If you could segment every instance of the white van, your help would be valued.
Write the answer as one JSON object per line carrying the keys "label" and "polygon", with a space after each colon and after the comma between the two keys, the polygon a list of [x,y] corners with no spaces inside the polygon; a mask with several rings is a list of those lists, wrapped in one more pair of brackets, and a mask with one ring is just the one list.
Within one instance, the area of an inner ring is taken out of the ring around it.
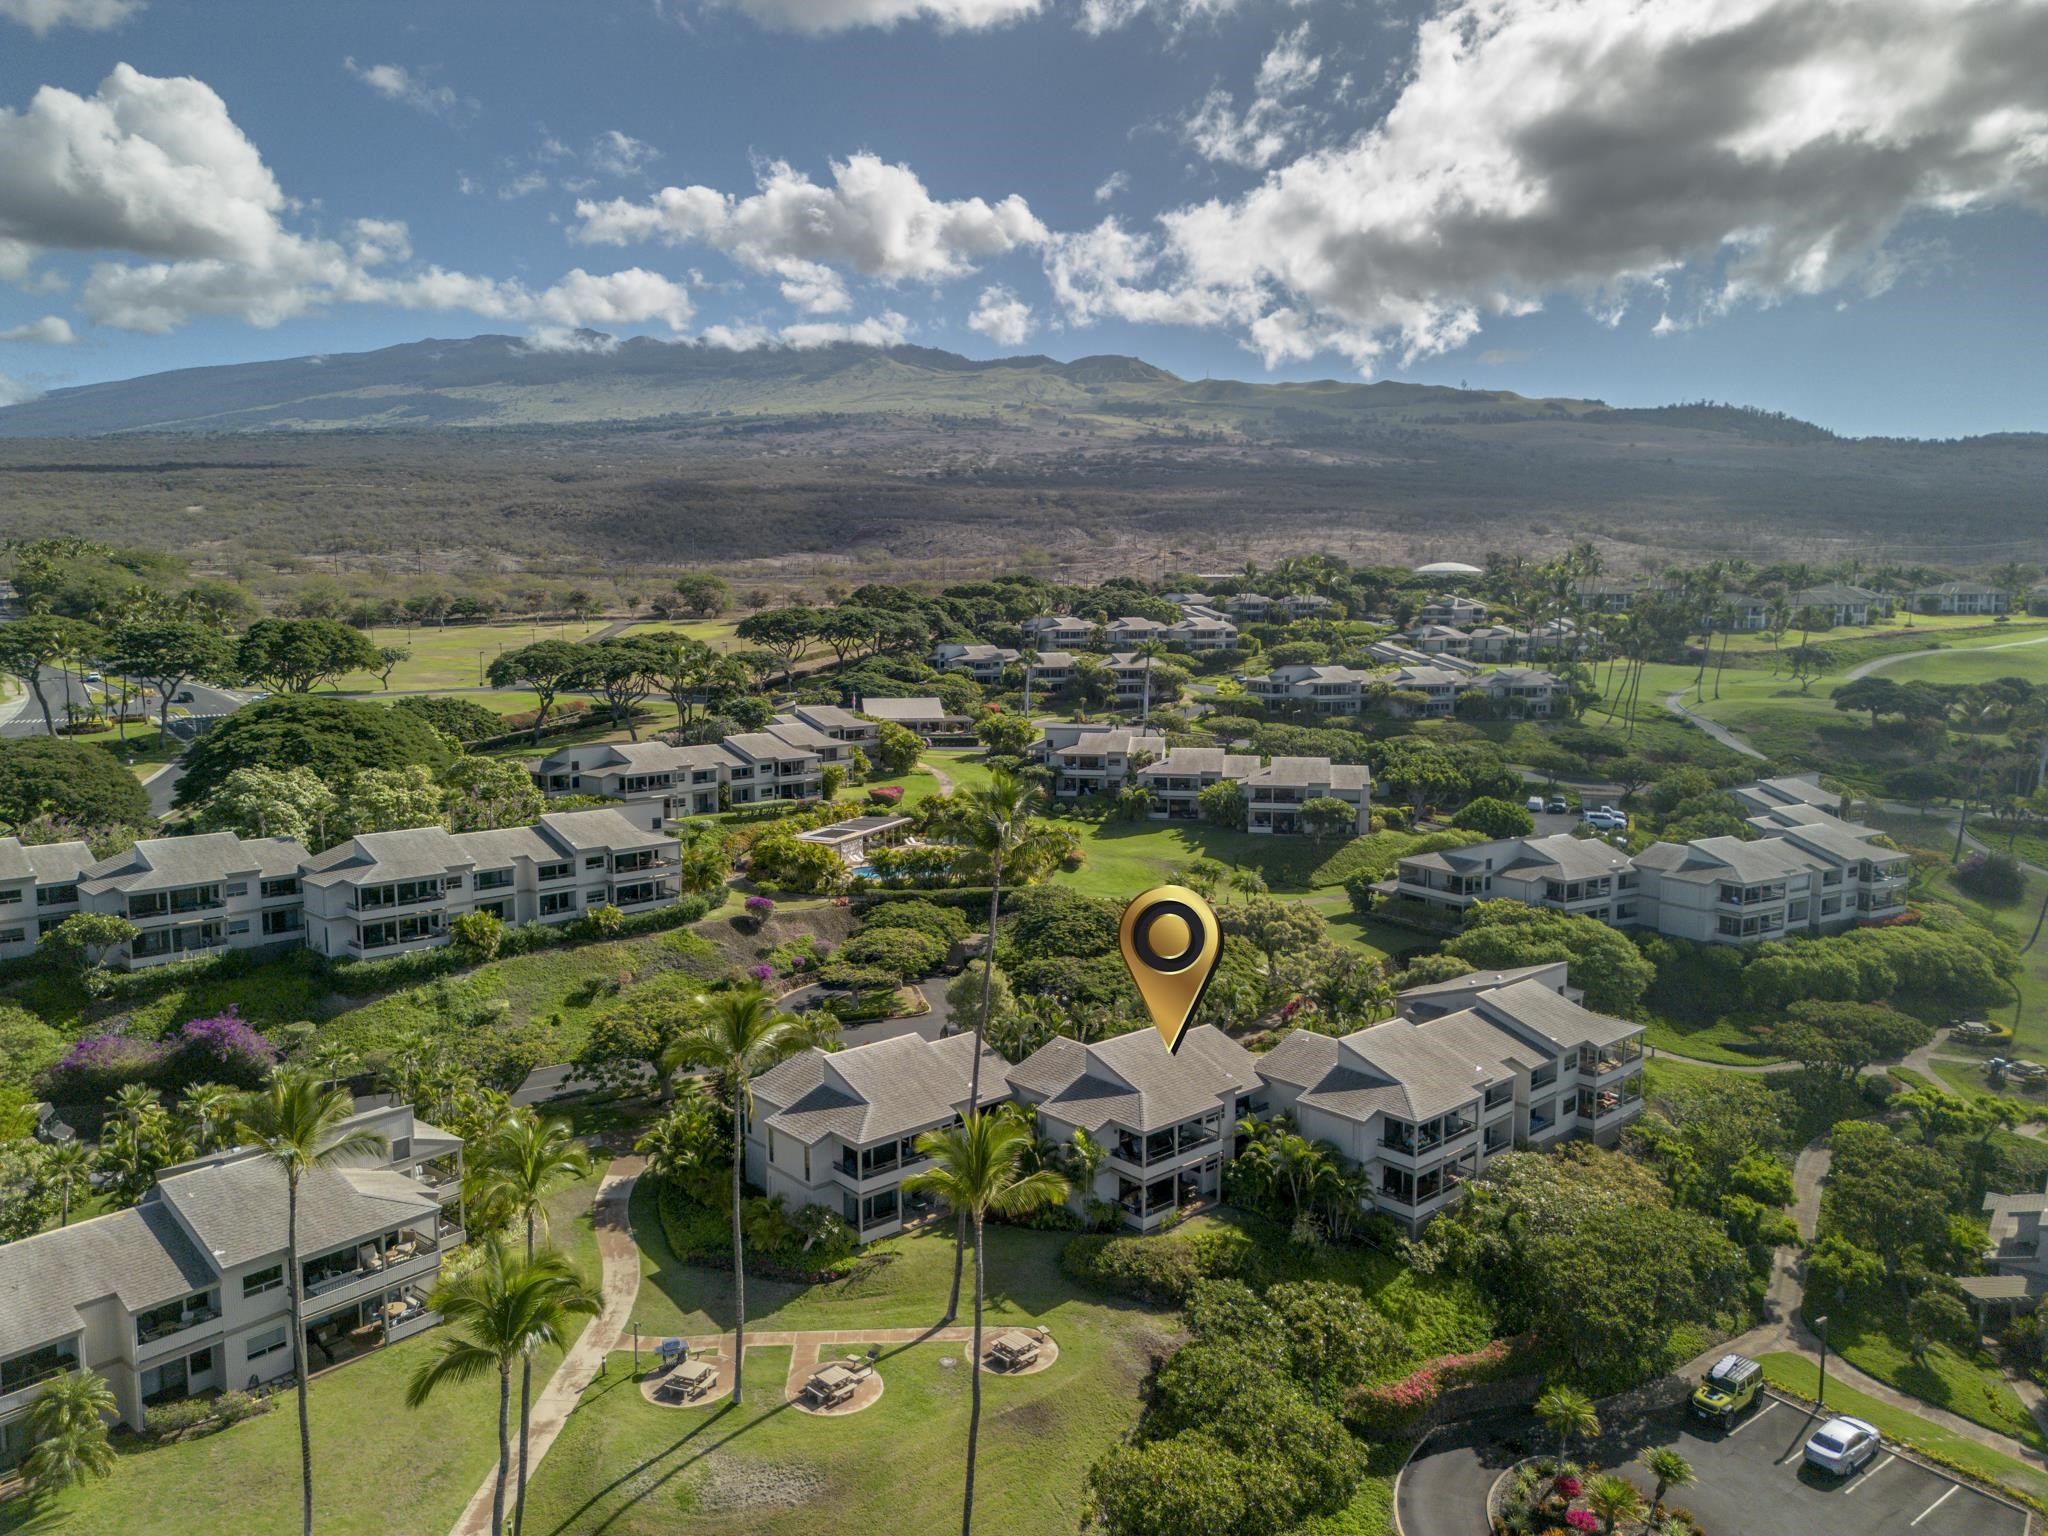
{"label": "white van", "polygon": [[1526,801],[1526,808],[1531,815],[1542,814],[1545,806],[1544,798],[1540,795],[1530,795]]}

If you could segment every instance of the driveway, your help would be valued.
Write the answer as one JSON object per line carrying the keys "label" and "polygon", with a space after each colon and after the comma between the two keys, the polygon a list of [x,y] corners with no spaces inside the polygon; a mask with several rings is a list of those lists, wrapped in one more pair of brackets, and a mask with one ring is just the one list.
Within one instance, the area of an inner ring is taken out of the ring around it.
{"label": "driveway", "polygon": [[[1575,1459],[1594,1460],[1628,1478],[1647,1496],[1655,1485],[1636,1459],[1650,1447],[1669,1446],[1696,1469],[1697,1482],[1666,1499],[1693,1512],[1714,1536],[2024,1536],[2028,1523],[2025,1511],[1888,1450],[1847,1480],[1827,1477],[1804,1467],[1800,1449],[1821,1417],[1802,1404],[1773,1396],[1729,1432],[1706,1428],[1675,1409],[1610,1427],[1595,1445],[1575,1450]],[[1485,1529],[1485,1500],[1495,1478],[1542,1438],[1526,1419],[1496,1419],[1455,1430],[1427,1447],[1400,1477],[1396,1511],[1403,1536],[1471,1536]]]}

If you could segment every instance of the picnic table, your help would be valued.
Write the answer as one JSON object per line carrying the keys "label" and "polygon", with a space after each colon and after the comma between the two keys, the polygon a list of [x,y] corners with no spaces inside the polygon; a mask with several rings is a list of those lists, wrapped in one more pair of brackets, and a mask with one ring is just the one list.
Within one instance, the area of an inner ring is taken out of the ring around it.
{"label": "picnic table", "polygon": [[842,1364],[834,1363],[824,1366],[814,1373],[804,1388],[804,1396],[824,1407],[835,1406],[851,1397],[858,1386],[860,1378],[855,1371]]}
{"label": "picnic table", "polygon": [[1035,1363],[1039,1359],[1040,1345],[1037,1337],[1021,1330],[1008,1330],[996,1337],[989,1346],[990,1353],[1005,1369],[1019,1370]]}

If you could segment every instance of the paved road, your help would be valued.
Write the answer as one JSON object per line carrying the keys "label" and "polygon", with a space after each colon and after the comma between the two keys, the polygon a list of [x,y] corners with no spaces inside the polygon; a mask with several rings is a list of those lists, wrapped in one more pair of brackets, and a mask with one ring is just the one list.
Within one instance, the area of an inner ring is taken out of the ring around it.
{"label": "paved road", "polygon": [[2007,642],[1985,647],[1936,647],[1881,656],[1854,666],[1844,675],[1843,682],[1853,681],[1878,671],[1906,661],[1953,651],[1968,653],[1980,650],[1998,651],[2048,643],[2048,636],[2038,636],[2033,638]]}

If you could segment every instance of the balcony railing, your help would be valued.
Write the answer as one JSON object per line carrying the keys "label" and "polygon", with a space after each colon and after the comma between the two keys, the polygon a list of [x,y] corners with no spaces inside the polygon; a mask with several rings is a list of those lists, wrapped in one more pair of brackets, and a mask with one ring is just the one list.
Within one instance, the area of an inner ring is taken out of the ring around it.
{"label": "balcony railing", "polygon": [[1555,1113],[1538,1113],[1532,1112],[1528,1121],[1529,1134],[1533,1136],[1541,1134],[1551,1129],[1555,1122]]}
{"label": "balcony railing", "polygon": [[146,1345],[219,1319],[222,1314],[219,1305],[210,1307],[185,1311],[178,1318],[147,1324],[137,1321],[137,1343]]}

